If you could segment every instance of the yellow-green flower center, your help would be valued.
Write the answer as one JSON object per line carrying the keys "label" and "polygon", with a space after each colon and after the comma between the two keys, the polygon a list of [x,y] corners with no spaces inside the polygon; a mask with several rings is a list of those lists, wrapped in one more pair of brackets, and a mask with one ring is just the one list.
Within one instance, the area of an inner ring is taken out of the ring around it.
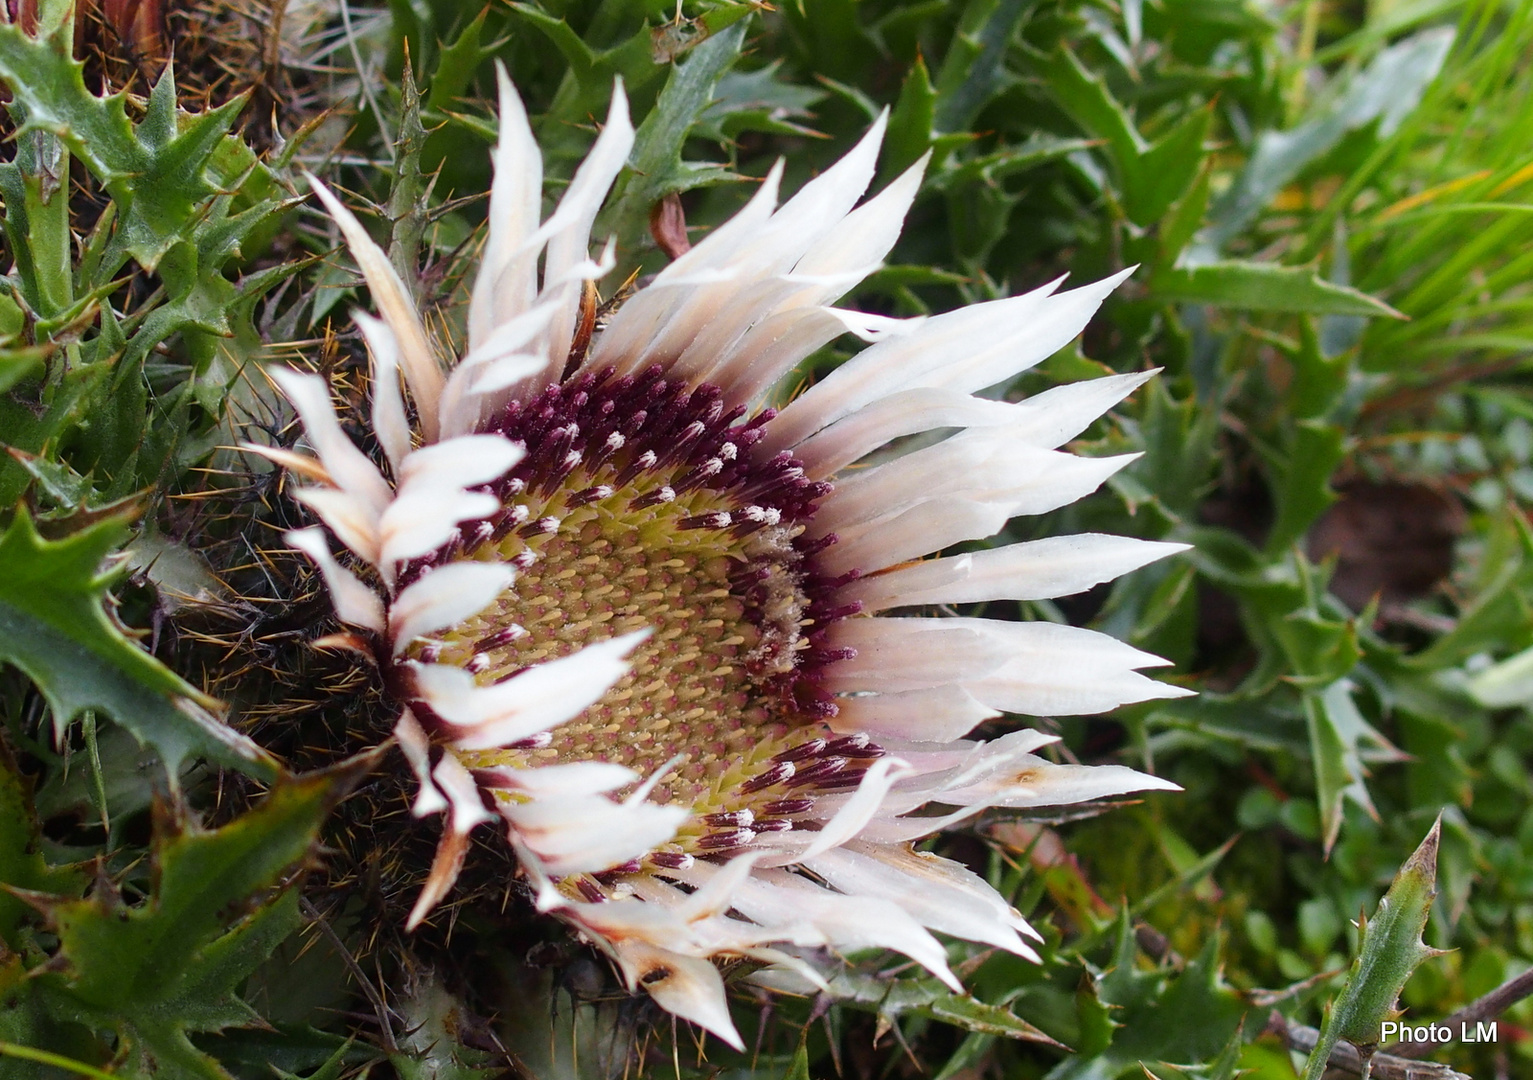
{"label": "yellow-green flower center", "polygon": [[835,708],[817,682],[820,670],[840,655],[816,644],[826,624],[848,613],[825,608],[834,585],[813,572],[813,549],[801,543],[804,526],[826,486],[809,482],[791,459],[750,460],[758,428],[721,409],[716,391],[673,386],[652,371],[636,379],[592,379],[550,390],[499,418],[491,428],[527,445],[528,455],[497,487],[504,508],[494,518],[464,526],[461,537],[432,562],[466,559],[511,563],[519,572],[514,584],[483,612],[411,650],[411,657],[463,666],[485,686],[605,639],[647,628],[650,636],[633,652],[631,672],[585,713],[543,735],[508,748],[464,755],[470,767],[530,767],[595,759],[625,765],[645,778],[666,769],[651,798],[692,808],[694,814],[659,860],[746,847],[759,832],[786,830],[811,807],[813,793],[853,787],[878,749],[860,739],[838,739],[821,723]]}

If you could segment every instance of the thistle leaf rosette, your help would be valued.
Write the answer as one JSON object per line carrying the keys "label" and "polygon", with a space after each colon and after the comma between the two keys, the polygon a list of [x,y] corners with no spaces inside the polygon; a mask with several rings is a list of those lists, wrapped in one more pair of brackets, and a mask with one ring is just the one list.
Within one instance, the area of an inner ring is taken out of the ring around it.
{"label": "thistle leaf rosette", "polygon": [[[1029,293],[924,319],[898,320],[832,306],[883,261],[921,184],[925,157],[868,200],[886,116],[838,163],[779,206],[780,162],[738,214],[674,261],[597,328],[590,284],[614,264],[611,244],[593,259],[589,231],[635,140],[620,83],[596,142],[548,220],[541,220],[542,162],[521,101],[503,73],[488,236],[469,307],[467,353],[452,365],[440,359],[396,271],[348,210],[315,182],[366,278],[381,318],[358,314],[373,363],[372,423],[386,471],[344,437],[319,377],[273,371],[301,417],[313,455],[261,450],[311,484],[297,494],[325,525],[288,534],[322,569],[339,618],[374,657],[401,712],[394,731],[421,784],[415,813],[447,815],[443,840],[410,922],[414,926],[452,889],[474,827],[502,825],[540,907],[577,927],[661,1005],[739,1047],[715,958],[744,956],[766,966],[751,977],[778,985],[825,986],[815,960],[827,950],[895,949],[959,989],[934,930],[1036,958],[1025,938],[1038,935],[984,880],[955,862],[913,850],[911,842],[991,809],[1049,806],[1176,786],[1125,767],[1058,764],[1039,754],[1055,737],[1022,729],[985,743],[964,736],[998,714],[1071,715],[1188,693],[1141,673],[1165,662],[1096,632],[1049,623],[891,614],[906,608],[1068,596],[1181,550],[1181,545],[1099,535],[1059,537],[948,557],[925,557],[1084,497],[1134,458],[1081,459],[1058,449],[1151,375],[1104,377],[1013,403],[977,397],[1067,345],[1125,274],[1063,293],[1057,281]],[[766,406],[804,357],[847,332],[870,346],[778,412]],[[903,437],[953,429],[956,434],[901,454]],[[352,571],[331,552],[330,535],[350,550]]]}

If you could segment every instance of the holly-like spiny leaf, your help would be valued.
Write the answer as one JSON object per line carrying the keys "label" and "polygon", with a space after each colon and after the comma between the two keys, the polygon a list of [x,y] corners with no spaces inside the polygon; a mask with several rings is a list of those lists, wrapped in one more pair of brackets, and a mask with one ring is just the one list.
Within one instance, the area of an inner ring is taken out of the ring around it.
{"label": "holly-like spiny leaf", "polygon": [[59,900],[32,893],[30,900],[45,912],[59,939],[59,956],[49,971],[35,977],[57,1013],[97,1028],[116,1030],[129,1052],[130,1074],[226,1080],[226,1072],[188,1040],[187,1033],[258,1023],[260,1018],[234,993],[240,984],[301,922],[292,883],[311,857],[320,825],[331,808],[376,761],[371,754],[320,772],[279,780],[260,805],[216,831],[176,822],[162,803],[156,815],[152,894],[142,905],[128,906],[110,882],[99,882],[91,897]]}
{"label": "holly-like spiny leaf", "polygon": [[1051,1080],[1101,1080],[1128,1075],[1143,1076],[1145,1066],[1154,1064],[1197,1065],[1218,1057],[1242,1022],[1245,1004],[1220,978],[1217,937],[1210,937],[1202,951],[1177,975],[1165,969],[1141,970],[1137,963],[1138,952],[1133,928],[1126,909],[1119,921],[1113,967],[1095,979],[1096,999],[1111,1008],[1111,1042],[1096,1053],[1080,1053],[1050,1073]]}
{"label": "holly-like spiny leaf", "polygon": [[42,854],[36,816],[23,780],[6,759],[7,755],[0,753],[0,885],[9,889],[0,889],[0,936],[11,950],[20,949],[17,932],[22,922],[36,913],[8,888],[78,897],[83,892],[87,877],[73,867],[50,867]]}
{"label": "holly-like spiny leaf", "polygon": [[1439,952],[1426,946],[1421,936],[1437,894],[1436,869],[1441,823],[1440,815],[1424,840],[1400,869],[1372,919],[1364,921],[1357,956],[1351,968],[1346,986],[1325,1017],[1319,1041],[1307,1062],[1303,1080],[1318,1080],[1325,1071],[1331,1053],[1339,1038],[1352,1043],[1368,1058],[1380,1042],[1383,1022],[1398,1015],[1396,1008],[1399,992],[1421,961]]}
{"label": "holly-like spiny leaf", "polygon": [[456,1034],[460,1027],[462,1006],[444,987],[434,973],[426,973],[400,997],[399,1007],[407,1028],[398,1053],[391,1055],[391,1063],[403,1080],[492,1080],[504,1072],[503,1068],[492,1064],[488,1054],[463,1046]]}
{"label": "holly-like spiny leaf", "polygon": [[608,213],[611,226],[621,238],[639,236],[646,227],[651,207],[667,195],[726,180],[732,175],[724,165],[683,161],[681,155],[686,140],[711,103],[715,87],[738,58],[744,41],[746,22],[739,22],[692,49],[687,58],[674,66],[656,104],[637,129],[630,161],[632,168],[621,180]]}
{"label": "holly-like spiny leaf", "polygon": [[1313,690],[1305,694],[1304,705],[1310,736],[1325,848],[1328,853],[1336,842],[1342,824],[1344,803],[1350,801],[1361,807],[1373,818],[1378,816],[1364,782],[1368,774],[1363,755],[1368,752],[1374,760],[1403,760],[1407,758],[1365,720],[1352,697],[1354,687],[1349,680],[1341,679],[1322,690]]}
{"label": "holly-like spiny leaf", "polygon": [[1244,310],[1352,316],[1405,318],[1400,313],[1381,300],[1353,288],[1326,281],[1314,269],[1253,262],[1223,261],[1186,268],[1167,269],[1156,273],[1149,286],[1160,300],[1205,303],[1218,307]]}
{"label": "holly-like spiny leaf", "polygon": [[923,976],[891,980],[879,974],[866,974],[852,969],[830,980],[830,995],[839,1002],[878,1014],[880,1028],[886,1028],[904,1014],[942,1021],[971,1032],[1060,1046],[1056,1040],[1032,1024],[1020,1018],[1003,1005],[986,1003],[967,994],[955,994],[934,978]]}
{"label": "holly-like spiny leaf", "polygon": [[103,601],[117,573],[102,570],[105,560],[129,533],[123,517],[108,518],[59,541],[40,537],[27,511],[21,510],[0,541],[0,661],[12,662],[35,681],[49,704],[57,733],[85,708],[106,713],[159,753],[173,787],[186,758],[201,755],[261,777],[275,774],[276,764],[264,750],[223,723],[214,713],[217,703],[186,683],[127,638],[108,614]]}
{"label": "holly-like spiny leaf", "polygon": [[151,271],[196,218],[196,208],[215,192],[206,174],[211,156],[245,102],[238,97],[218,108],[194,115],[176,109],[174,73],[169,65],[151,93],[145,118],[136,126],[127,115],[125,94],[97,97],[85,87],[82,63],[72,57],[72,43],[62,31],[43,41],[28,34],[17,24],[0,24],[0,78],[10,90],[21,130],[43,130],[56,135],[110,193],[118,208],[117,245]]}

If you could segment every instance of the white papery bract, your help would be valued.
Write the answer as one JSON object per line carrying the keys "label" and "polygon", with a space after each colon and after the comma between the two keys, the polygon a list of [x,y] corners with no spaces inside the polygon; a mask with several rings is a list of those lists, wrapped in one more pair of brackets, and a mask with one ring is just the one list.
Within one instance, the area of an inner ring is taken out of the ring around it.
{"label": "white papery bract", "polygon": [[[547,220],[542,220],[541,158],[520,99],[501,73],[501,126],[485,249],[468,310],[466,355],[445,363],[389,262],[343,205],[314,182],[369,284],[380,318],[357,314],[374,363],[372,424],[387,472],[344,437],[319,377],[272,372],[301,417],[313,455],[261,450],[307,483],[297,495],[326,525],[288,534],[323,572],[338,617],[373,654],[401,711],[394,733],[420,784],[414,812],[446,815],[444,837],[409,924],[413,927],[450,893],[476,826],[504,827],[540,909],[557,914],[610,954],[628,984],[738,1047],[715,957],[752,957],[762,982],[814,986],[826,952],[897,949],[957,989],[936,931],[1033,957],[1030,926],[982,879],[952,861],[914,851],[910,842],[991,809],[1053,806],[1175,786],[1127,767],[1063,765],[1039,753],[1053,738],[1025,728],[986,743],[965,736],[1001,713],[1066,716],[1186,693],[1141,673],[1163,661],[1092,631],[1047,623],[922,616],[929,607],[1076,594],[1182,549],[1180,545],[1098,535],[1059,537],[928,559],[951,545],[993,537],[1014,516],[1048,512],[1089,494],[1133,457],[1081,458],[1059,449],[1150,376],[1120,374],[1009,403],[976,396],[1065,347],[1125,274],[1066,292],[1056,282],[1023,295],[907,322],[835,308],[834,301],[882,263],[919,188],[924,160],[859,206],[874,174],[885,118],[842,160],[779,206],[777,166],[743,210],[654,277],[592,334],[592,281],[613,265],[611,246],[593,259],[589,229],[635,138],[620,85],[593,149]],[[777,412],[778,387],[812,351],[848,332],[870,345]],[[331,537],[350,551],[350,569],[333,555]]]}

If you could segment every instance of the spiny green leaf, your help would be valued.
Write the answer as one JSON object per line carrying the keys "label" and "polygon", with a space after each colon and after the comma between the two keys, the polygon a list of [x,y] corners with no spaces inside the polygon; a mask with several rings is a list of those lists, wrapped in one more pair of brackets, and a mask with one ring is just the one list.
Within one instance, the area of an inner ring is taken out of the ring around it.
{"label": "spiny green leaf", "polygon": [[0,278],[0,344],[11,343],[25,329],[26,323],[25,313],[12,297],[3,290],[12,284],[9,279]]}
{"label": "spiny green leaf", "polygon": [[1399,318],[1405,317],[1379,299],[1352,288],[1324,280],[1312,269],[1254,262],[1228,261],[1157,271],[1149,286],[1157,297],[1164,300],[1207,303],[1219,307],[1247,310]]}
{"label": "spiny green leaf", "polygon": [[1242,1066],[1242,1052],[1245,1048],[1244,1027],[1242,1023],[1216,1058],[1206,1063],[1184,1066],[1160,1064],[1144,1066],[1147,1074],[1155,1080],[1236,1080],[1247,1072]]}
{"label": "spiny green leaf", "polygon": [[367,756],[321,772],[279,781],[259,806],[215,831],[172,822],[164,809],[157,816],[153,894],[142,905],[127,907],[110,883],[99,883],[92,896],[78,900],[52,900],[34,895],[58,936],[62,969],[39,976],[62,1013],[121,1034],[140,1071],[163,1077],[198,1077],[225,1080],[227,1073],[187,1039],[188,1033],[259,1023],[256,1013],[235,995],[236,988],[301,922],[291,880],[310,858],[322,819],[375,759]]}
{"label": "spiny green leaf", "polygon": [[575,79],[582,83],[590,81],[596,76],[597,54],[565,20],[548,14],[529,3],[513,2],[509,6],[514,13],[543,32],[563,57]]}
{"label": "spiny green leaf", "polygon": [[62,1054],[7,1040],[0,1040],[0,1059],[8,1059],[7,1074],[8,1080],[56,1080],[63,1077],[84,1077],[88,1080],[121,1080],[118,1076],[90,1064]]}
{"label": "spiny green leaf", "polygon": [[974,1074],[983,1068],[983,1060],[996,1042],[996,1036],[970,1032],[964,1039],[938,1072],[932,1080],[951,1080],[955,1077]]}
{"label": "spiny green leaf", "polygon": [[[1346,393],[1351,386],[1354,366],[1345,350],[1330,351],[1322,346],[1326,335],[1324,326],[1318,331],[1312,319],[1302,319],[1300,323],[1300,347],[1293,351],[1294,381],[1291,397],[1293,413],[1301,419],[1343,418],[1340,414],[1346,403]],[[1332,316],[1321,320],[1323,324],[1358,321],[1353,317]]]}
{"label": "spiny green leaf", "polygon": [[56,461],[13,448],[7,448],[10,457],[21,466],[36,483],[38,492],[48,500],[71,511],[85,507],[95,493],[95,489],[89,477],[82,476],[65,462]]}
{"label": "spiny green leaf", "polygon": [[1143,410],[1139,428],[1147,458],[1134,471],[1135,477],[1144,480],[1163,504],[1179,515],[1194,516],[1198,502],[1210,487],[1219,466],[1217,446],[1219,417],[1191,394],[1179,400],[1173,396],[1166,381],[1154,380],[1143,391]]}
{"label": "spiny green leaf", "polygon": [[1125,203],[1130,221],[1142,226],[1148,226],[1161,219],[1172,205],[1184,197],[1202,170],[1207,153],[1203,148],[1213,114],[1210,107],[1192,109],[1182,120],[1135,159],[1125,178]]}
{"label": "spiny green leaf", "polygon": [[390,1056],[390,1061],[403,1080],[495,1080],[504,1072],[503,1068],[488,1064],[488,1054],[463,1046],[455,1034],[459,1027],[459,1012],[462,1006],[443,986],[433,972],[425,971],[400,999],[397,1006],[405,1021],[406,1031],[400,1041],[401,1052]]}
{"label": "spiny green leaf", "polygon": [[1288,452],[1275,463],[1274,492],[1278,515],[1268,535],[1266,550],[1275,556],[1299,540],[1337,496],[1330,487],[1330,479],[1345,454],[1348,443],[1345,429],[1339,425],[1313,419],[1299,419],[1292,427]]}
{"label": "spiny green leaf", "polygon": [[1344,802],[1350,800],[1376,818],[1377,814],[1365,784],[1367,772],[1363,757],[1365,743],[1373,744],[1374,756],[1389,760],[1401,760],[1405,757],[1365,720],[1352,697],[1353,685],[1344,678],[1320,690],[1307,693],[1304,700],[1306,718],[1310,734],[1325,851],[1329,852],[1336,842],[1342,822]]}
{"label": "spiny green leaf", "polygon": [[348,1080],[365,1080],[371,1063],[382,1059],[381,1052],[369,1045],[318,1030],[310,1025],[278,1025],[266,1028],[232,1028],[216,1035],[204,1035],[198,1042],[230,1070],[260,1076],[269,1070],[284,1078],[297,1075],[303,1080],[336,1080],[327,1073],[327,1063],[339,1058],[342,1064],[340,1075]]}
{"label": "spiny green leaf", "polygon": [[1427,648],[1404,661],[1414,669],[1428,672],[1463,662],[1479,653],[1488,653],[1507,648],[1509,628],[1533,626],[1533,528],[1520,510],[1510,503],[1494,517],[1473,591],[1454,628]]}
{"label": "spiny green leaf", "polygon": [[159,753],[173,786],[185,759],[199,754],[257,775],[272,776],[276,765],[265,751],[227,726],[211,712],[217,703],[187,684],[129,640],[108,615],[103,602],[116,573],[101,570],[109,554],[128,534],[124,518],[105,519],[58,542],[40,537],[26,511],[21,510],[0,541],[0,659],[17,665],[37,683],[49,704],[57,731],[85,708],[103,711]]}
{"label": "spiny green leaf", "polygon": [[1426,86],[1436,78],[1455,36],[1451,28],[1432,28],[1386,49],[1330,100],[1316,107],[1313,115],[1289,131],[1263,133],[1249,162],[1229,190],[1218,199],[1211,213],[1211,225],[1202,241],[1214,257],[1308,164],[1330,150],[1347,133],[1378,121],[1387,134],[1417,105]]}
{"label": "spiny green leaf", "polygon": [[[0,883],[11,888],[43,893],[76,896],[84,890],[86,876],[74,867],[49,867],[42,854],[36,816],[21,779],[6,762],[0,760]],[[0,936],[12,950],[20,948],[16,933],[22,921],[35,912],[19,898],[6,891],[0,891]]]}
{"label": "spiny green leaf", "polygon": [[1298,579],[1285,582],[1252,583],[1242,588],[1243,594],[1264,618],[1266,630],[1282,653],[1286,683],[1317,691],[1350,674],[1363,655],[1358,622],[1351,614],[1319,601],[1315,594],[1324,588],[1324,574],[1295,551],[1284,569]]}
{"label": "spiny green leaf", "polygon": [[969,0],[943,61],[936,86],[935,128],[946,133],[964,132],[971,127],[982,108],[1015,77],[1004,68],[1008,48],[1020,22],[1033,5],[1033,0]]}
{"label": "spiny green leaf", "polygon": [[[932,177],[931,184],[939,190],[951,192],[963,184],[977,183],[990,186],[1006,178],[1086,149],[1092,145],[1089,140],[1060,138],[1046,135],[1032,135],[1021,142],[991,153],[956,162],[949,162],[947,167]],[[934,145],[939,156],[945,147],[951,151],[953,136],[936,139]]]}
{"label": "spiny green leaf", "polygon": [[[42,139],[59,148],[58,140],[44,131],[21,136],[16,160],[0,165],[0,191],[5,203],[5,214],[0,224],[15,262],[15,289],[36,319],[45,323],[63,319],[75,302],[71,266],[71,239],[67,196],[58,189],[58,171],[68,172],[68,156],[60,149],[56,159],[45,163],[38,161],[34,145]],[[23,328],[19,325],[7,333],[12,336]]]}
{"label": "spiny green leaf", "polygon": [[1055,1045],[1060,1045],[1044,1032],[1017,1016],[1004,1006],[986,1003],[966,994],[956,994],[934,978],[924,976],[891,980],[882,976],[849,971],[831,980],[830,993],[836,1000],[878,1013],[881,1024],[886,1025],[907,1014],[937,1020],[972,1032]]}
{"label": "spiny green leaf", "polygon": [[1437,953],[1426,945],[1421,937],[1437,895],[1436,870],[1441,824],[1440,814],[1424,840],[1400,869],[1372,919],[1364,921],[1357,956],[1351,968],[1346,986],[1326,1016],[1319,1041],[1307,1062],[1303,1080],[1320,1080],[1336,1041],[1343,1039],[1354,1044],[1367,1057],[1378,1046],[1383,1022],[1397,1015],[1397,997],[1419,962]]}
{"label": "spiny green leaf", "polygon": [[82,1070],[61,1071],[49,1063],[61,1059],[90,1067],[108,1061],[111,1052],[88,1028],[58,1013],[21,953],[10,953],[0,964],[0,1044],[8,1047],[10,1052],[0,1052],[0,1073],[8,1080],[69,1080],[90,1074]]}
{"label": "spiny green leaf", "polygon": [[793,136],[820,136],[818,132],[801,121],[812,118],[811,107],[828,95],[826,91],[810,89],[779,79],[782,63],[778,61],[754,71],[729,71],[718,82],[709,105],[693,132],[694,136],[728,142],[747,130]]}
{"label": "spiny green leaf", "polygon": [[1195,180],[1179,201],[1168,207],[1167,214],[1158,229],[1158,250],[1154,259],[1153,275],[1158,277],[1162,272],[1176,265],[1184,250],[1191,241],[1204,218],[1210,194],[1211,167],[1206,157]]}
{"label": "spiny green leaf", "polygon": [[28,346],[16,347],[0,346],[0,393],[3,393],[22,380],[40,369],[44,360],[53,349],[48,346]]}
{"label": "spiny green leaf", "polygon": [[670,65],[656,61],[654,36],[648,25],[641,25],[631,36],[598,54],[563,18],[554,17],[531,4],[512,2],[509,10],[547,36],[569,66],[554,101],[540,122],[539,133],[546,167],[557,161],[575,159],[583,155],[588,141],[580,128],[588,124],[591,117],[603,114],[616,76],[622,78],[629,95],[637,93],[668,70]]}
{"label": "spiny green leaf", "polygon": [[400,88],[401,110],[395,153],[394,175],[387,205],[387,215],[392,224],[388,254],[395,271],[408,288],[413,288],[419,280],[419,250],[426,223],[430,185],[421,167],[421,156],[428,136],[421,122],[421,103],[412,72],[407,64],[402,73]]}
{"label": "spiny green leaf", "polygon": [[881,180],[888,181],[918,160],[932,143],[936,97],[923,57],[917,56],[915,63],[911,66],[889,119],[888,134],[883,151],[884,162],[880,174]]}
{"label": "spiny green leaf", "polygon": [[1131,171],[1148,146],[1124,108],[1113,96],[1102,79],[1085,68],[1071,49],[1063,47],[1039,66],[1060,106],[1086,131],[1105,141],[1110,158],[1121,176]]}
{"label": "spiny green leaf", "polygon": [[1526,649],[1509,658],[1477,672],[1466,681],[1466,688],[1475,701],[1488,708],[1508,708],[1533,703],[1533,649]]}
{"label": "spiny green leaf", "polygon": [[482,45],[483,30],[490,10],[487,6],[474,20],[467,24],[452,42],[443,45],[441,55],[430,82],[430,88],[427,97],[427,108],[439,111],[454,106],[458,98],[465,93],[478,66],[492,54],[492,50]]}
{"label": "spiny green leaf", "polygon": [[1125,911],[1119,922],[1113,969],[1094,980],[1100,1002],[1113,1007],[1111,1043],[1094,1053],[1077,1053],[1050,1073],[1050,1080],[1107,1080],[1125,1075],[1143,1076],[1145,1066],[1157,1063],[1195,1065],[1219,1055],[1243,1020],[1245,1005],[1220,977],[1217,936],[1211,935],[1198,955],[1177,975],[1163,968],[1147,971],[1138,968],[1134,931]]}
{"label": "spiny green leaf", "polygon": [[807,55],[812,70],[841,81],[853,81],[868,56],[877,55],[877,47],[863,26],[859,14],[857,0],[791,0],[779,7],[798,39],[802,49]]}
{"label": "spiny green leaf", "polygon": [[307,1077],[300,1077],[291,1072],[272,1066],[280,1080],[340,1080],[348,1063],[346,1059],[353,1043],[349,1041],[337,1048],[326,1061]]}
{"label": "spiny green leaf", "polygon": [[739,22],[694,48],[685,61],[676,64],[656,104],[637,129],[630,161],[631,170],[622,180],[606,215],[620,237],[635,238],[646,226],[650,208],[667,195],[727,179],[734,174],[722,165],[684,162],[681,157],[684,143],[712,100],[714,88],[738,58],[744,41],[746,23]]}
{"label": "spiny green leaf", "polygon": [[1058,1042],[1032,1024],[1018,1017],[1005,1007],[986,1003],[969,996],[948,993],[939,996],[927,1003],[911,1010],[915,1015],[924,1016],[959,1027],[970,1032],[1059,1046]]}
{"label": "spiny green leaf", "polygon": [[241,97],[199,115],[180,113],[173,107],[174,75],[168,66],[156,87],[146,119],[136,128],[127,115],[123,93],[99,98],[85,87],[82,63],[73,59],[71,42],[62,33],[48,40],[35,39],[13,23],[0,25],[0,77],[13,94],[20,130],[44,130],[58,137],[109,191],[118,207],[118,244],[145,268],[152,270],[196,216],[196,210],[215,190],[206,175],[211,155],[245,103]]}
{"label": "spiny green leaf", "polygon": [[1129,221],[1144,228],[1161,219],[1172,205],[1184,197],[1200,174],[1206,155],[1203,146],[1214,114],[1209,107],[1194,107],[1152,145],[1141,135],[1127,109],[1112,94],[1102,77],[1087,71],[1073,52],[1065,46],[1041,65],[1056,100],[1083,129],[1105,142],[1109,160],[1118,179],[1118,196]]}
{"label": "spiny green leaf", "polygon": [[1234,836],[1207,854],[1197,858],[1190,865],[1178,867],[1176,876],[1161,886],[1137,900],[1133,907],[1136,912],[1148,912],[1163,902],[1191,890],[1209,878],[1239,837]]}
{"label": "spiny green leaf", "polygon": [[807,1041],[801,1041],[794,1054],[788,1070],[783,1076],[783,1080],[811,1080],[809,1069],[809,1062]]}
{"label": "spiny green leaf", "polygon": [[166,287],[166,301],[151,310],[125,345],[119,367],[135,371],[154,348],[175,334],[196,331],[215,337],[231,337],[236,332],[232,320],[241,316],[240,302],[252,287],[262,290],[302,269],[304,261],[283,262],[232,283],[226,275],[227,264],[242,253],[242,246],[249,237],[293,204],[280,197],[266,197],[235,213],[236,197],[224,194],[209,202],[192,238],[169,245],[158,268]]}
{"label": "spiny green leaf", "polygon": [[[133,1010],[175,999],[184,987],[199,985],[209,974],[209,946],[224,940],[234,927],[241,936],[268,917],[264,899],[310,851],[320,822],[334,801],[337,776],[323,773],[296,780],[280,781],[259,807],[216,831],[174,823],[163,810],[158,817],[154,859],[155,885],[151,898],[141,906],[128,907],[109,889],[98,889],[90,898],[48,904],[49,919],[57,930],[68,971],[63,978],[70,995],[85,1006],[105,1011]],[[212,955],[214,973],[226,958],[221,951]],[[246,916],[253,904],[257,914]]]}

